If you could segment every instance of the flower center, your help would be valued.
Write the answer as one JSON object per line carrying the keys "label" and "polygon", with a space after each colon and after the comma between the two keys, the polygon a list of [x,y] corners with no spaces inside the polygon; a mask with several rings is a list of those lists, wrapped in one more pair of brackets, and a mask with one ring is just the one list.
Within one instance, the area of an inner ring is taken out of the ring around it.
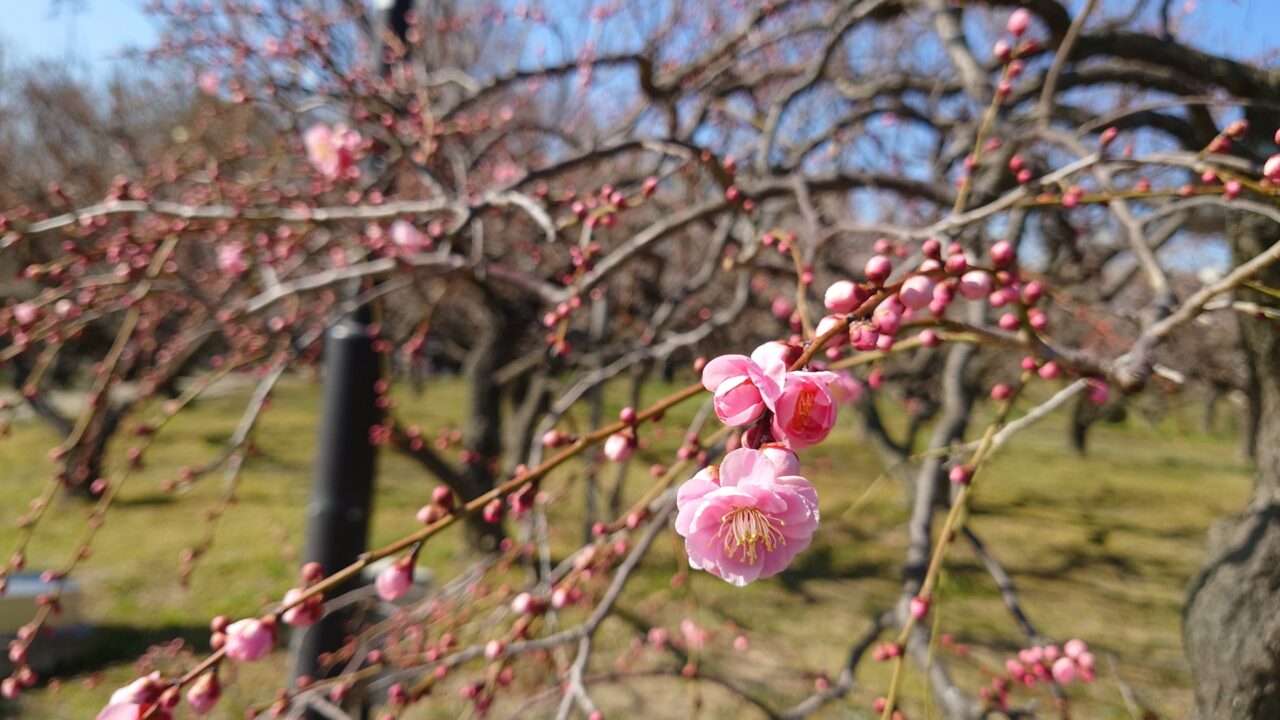
{"label": "flower center", "polygon": [[760,555],[759,546],[763,545],[765,552],[772,552],[777,546],[786,544],[786,538],[774,524],[783,525],[782,521],[768,516],[757,509],[748,507],[739,507],[724,515],[721,520],[721,527],[716,537],[724,536],[724,550],[729,557],[738,557],[749,564],[755,564]]}
{"label": "flower center", "polygon": [[787,428],[798,435],[821,432],[821,425],[814,416],[814,411],[816,407],[818,398],[818,391],[813,388],[805,388],[800,393],[797,399],[795,409]]}

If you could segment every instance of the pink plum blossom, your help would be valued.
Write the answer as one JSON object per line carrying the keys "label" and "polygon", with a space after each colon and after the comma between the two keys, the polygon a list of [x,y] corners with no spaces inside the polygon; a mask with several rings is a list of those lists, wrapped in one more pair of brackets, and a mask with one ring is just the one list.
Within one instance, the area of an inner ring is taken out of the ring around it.
{"label": "pink plum blossom", "polygon": [[396,220],[390,227],[389,234],[391,241],[403,252],[407,254],[413,254],[421,252],[429,248],[432,243],[428,236],[415,228],[412,224],[404,220]]}
{"label": "pink plum blossom", "polygon": [[797,554],[809,545],[820,520],[816,493],[808,480],[797,475],[779,475],[779,465],[765,451],[742,448],[726,453],[721,466],[704,468],[678,488],[676,530],[684,539],[691,567],[704,570],[739,587],[781,572]]}
{"label": "pink plum blossom", "polygon": [[220,87],[220,77],[215,71],[205,71],[199,75],[197,82],[199,89],[204,93],[211,96],[217,94]]}
{"label": "pink plum blossom", "polygon": [[751,357],[736,355],[720,356],[707,363],[702,373],[702,385],[714,394],[713,404],[718,417],[725,425],[742,426],[754,422],[767,409],[772,411],[781,392],[788,368],[780,351],[772,346],[779,343],[766,343],[755,350]]}
{"label": "pink plum blossom", "polygon": [[217,246],[217,266],[220,272],[233,277],[243,274],[249,267],[244,255],[244,248],[239,243],[228,243]]}
{"label": "pink plum blossom", "polygon": [[355,165],[361,141],[359,133],[341,124],[337,124],[332,127],[322,124],[317,124],[310,127],[304,134],[303,139],[308,160],[321,175],[330,180],[335,180],[341,177]]}
{"label": "pink plum blossom", "polygon": [[29,325],[35,322],[38,317],[38,311],[35,305],[29,302],[23,302],[14,306],[13,311],[13,316],[19,325]]}
{"label": "pink plum blossom", "polygon": [[275,628],[273,623],[267,623],[255,618],[247,618],[231,624],[226,628],[225,652],[228,658],[242,662],[252,662],[260,659],[270,652],[275,643]]}
{"label": "pink plum blossom", "polygon": [[822,441],[834,426],[837,414],[837,404],[828,387],[839,377],[834,373],[825,371],[812,372],[799,371],[787,373],[782,392],[777,399],[772,425],[774,437],[794,450],[805,448]]}

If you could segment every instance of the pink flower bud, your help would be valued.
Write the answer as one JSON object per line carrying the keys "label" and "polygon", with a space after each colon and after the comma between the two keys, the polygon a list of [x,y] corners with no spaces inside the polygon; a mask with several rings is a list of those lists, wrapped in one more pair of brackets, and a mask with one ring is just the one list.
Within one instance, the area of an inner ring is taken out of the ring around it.
{"label": "pink flower bud", "polygon": [[1235,180],[1230,180],[1223,184],[1224,195],[1229,199],[1233,199],[1237,197],[1241,194],[1243,187],[1239,181]]}
{"label": "pink flower bud", "polygon": [[29,302],[23,302],[14,306],[12,311],[14,319],[21,325],[30,325],[34,323],[38,317],[38,310],[36,306]]}
{"label": "pink flower bud", "polygon": [[627,406],[620,411],[619,416],[620,421],[627,424],[635,424],[637,421],[637,415],[635,410],[632,406]]}
{"label": "pink flower bud", "polygon": [[1063,649],[1065,656],[1074,660],[1079,658],[1083,653],[1087,652],[1087,645],[1084,641],[1077,639],[1071,639],[1064,644]]}
{"label": "pink flower bud", "polygon": [[221,688],[215,671],[210,671],[199,677],[191,686],[186,695],[187,702],[195,713],[199,715],[207,714],[216,704],[221,696]]}
{"label": "pink flower bud", "polygon": [[614,462],[623,462],[629,458],[634,448],[634,444],[630,435],[622,433],[613,433],[605,441],[603,450],[605,457]]}
{"label": "pink flower bud", "polygon": [[888,258],[883,255],[876,255],[868,260],[864,269],[868,280],[874,285],[880,286],[884,284],[892,273],[892,263]]}
{"label": "pink flower bud", "polygon": [[1280,154],[1274,154],[1268,158],[1264,165],[1263,174],[1266,178],[1274,183],[1280,183]]}
{"label": "pink flower bud", "polygon": [[485,646],[484,654],[487,660],[495,660],[502,656],[505,650],[505,645],[502,641],[494,639],[496,640],[490,640]]}
{"label": "pink flower bud", "polygon": [[912,598],[909,605],[909,609],[911,616],[917,620],[923,619],[928,614],[931,603],[930,598],[926,596],[917,596]]}
{"label": "pink flower bud", "polygon": [[995,265],[1002,267],[1010,265],[1015,260],[1015,250],[1010,242],[1002,240],[993,245],[990,250],[990,256]]}
{"label": "pink flower bud", "polygon": [[1005,400],[1012,396],[1012,389],[1007,385],[1002,383],[994,386],[991,391],[991,397],[996,400],[1001,401]]}
{"label": "pink flower bud", "polygon": [[1009,312],[1002,314],[998,320],[999,327],[1005,330],[1010,331],[1017,329],[1020,324],[1020,318],[1014,313]]}
{"label": "pink flower bud", "polygon": [[532,614],[538,611],[540,603],[534,596],[527,592],[522,592],[512,599],[511,609],[518,614]]}
{"label": "pink flower bud", "polygon": [[965,273],[960,279],[957,288],[961,296],[972,301],[981,300],[989,294],[991,287],[991,277],[987,272],[980,270],[972,270]]}
{"label": "pink flower bud", "polygon": [[501,522],[504,513],[502,500],[496,498],[485,505],[482,511],[482,519],[489,524],[496,524]]}
{"label": "pink flower bud", "polygon": [[1022,36],[1029,28],[1031,21],[1031,14],[1026,8],[1017,8],[1008,18],[1006,26],[1006,30],[1016,38]]}
{"label": "pink flower bud", "polygon": [[[827,315],[821,319],[815,329],[814,333],[815,337],[823,337],[837,328],[842,323],[842,318],[836,315]],[[837,333],[828,343],[828,350],[836,350],[838,358],[838,347],[848,340],[848,336],[844,333]]]}
{"label": "pink flower bud", "polygon": [[265,622],[255,618],[247,618],[231,624],[226,628],[225,654],[228,658],[241,662],[251,662],[261,659],[271,651],[275,643],[275,625],[271,622]]}
{"label": "pink flower bud", "polygon": [[862,351],[867,351],[875,349],[879,337],[877,332],[865,325],[860,324],[850,328],[850,341],[855,350]]}
{"label": "pink flower bud", "polygon": [[939,337],[935,331],[931,329],[926,329],[920,332],[919,337],[922,345],[926,347],[937,347],[941,341]]}
{"label": "pink flower bud", "polygon": [[894,335],[899,331],[902,317],[886,305],[880,306],[874,315],[872,321],[876,331],[881,335]]}
{"label": "pink flower bud", "polygon": [[432,490],[432,502],[447,511],[451,509],[453,505],[454,499],[453,493],[451,489],[445,486],[438,486]]}
{"label": "pink flower bud", "polygon": [[413,572],[416,559],[412,554],[399,559],[382,570],[375,579],[375,588],[380,598],[388,602],[394,602],[407,593],[413,583]]}
{"label": "pink flower bud", "polygon": [[1047,362],[1039,368],[1038,373],[1041,378],[1048,380],[1054,379],[1060,376],[1061,372],[1061,367],[1054,361]]}
{"label": "pink flower bud", "polygon": [[1062,657],[1053,662],[1052,669],[1053,678],[1060,684],[1069,684],[1077,679],[1077,670],[1074,662],[1069,658]]}
{"label": "pink flower bud", "polygon": [[960,465],[952,468],[949,472],[949,481],[957,485],[966,485],[970,483],[973,475],[973,469],[968,466]]}
{"label": "pink flower bud", "polygon": [[857,287],[853,282],[846,280],[840,280],[829,286],[824,296],[824,303],[827,309],[834,313],[843,314],[851,313],[857,308],[861,301],[860,293]]}
{"label": "pink flower bud", "polygon": [[[283,613],[282,618],[285,623],[295,627],[309,627],[320,620],[324,611],[322,598],[318,595],[314,595],[303,600],[298,604],[290,608]],[[300,588],[293,588],[286,592],[282,604],[286,606],[292,605],[299,600],[306,591]]]}
{"label": "pink flower bud", "polygon": [[930,278],[924,275],[914,275],[906,280],[902,285],[899,294],[900,301],[909,309],[918,310],[927,306],[932,299],[934,284]]}

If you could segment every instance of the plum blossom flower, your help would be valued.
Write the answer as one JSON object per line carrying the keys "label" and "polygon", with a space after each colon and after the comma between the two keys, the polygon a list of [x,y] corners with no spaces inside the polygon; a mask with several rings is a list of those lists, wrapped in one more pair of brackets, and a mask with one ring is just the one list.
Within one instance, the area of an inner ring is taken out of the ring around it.
{"label": "plum blossom flower", "polygon": [[769,451],[742,448],[727,453],[721,465],[704,468],[678,490],[676,530],[684,539],[691,567],[704,570],[736,586],[780,573],[799,552],[807,548],[820,521],[816,493],[807,478],[779,471],[796,471],[798,467],[793,454],[776,446]]}
{"label": "plum blossom flower", "polygon": [[405,220],[396,220],[390,227],[389,235],[392,242],[398,249],[406,254],[415,254],[430,248],[432,242],[430,238]]}
{"label": "plum blossom flower", "polygon": [[33,303],[27,302],[23,302],[13,306],[13,317],[19,324],[24,326],[33,324],[37,320],[39,313],[38,309]]}
{"label": "plum blossom flower", "polygon": [[321,175],[330,180],[335,180],[343,176],[355,163],[362,138],[359,133],[340,123],[332,127],[322,124],[313,125],[304,134],[303,139],[308,160]]}
{"label": "plum blossom flower", "polygon": [[740,426],[750,424],[760,417],[766,409],[773,411],[787,374],[787,367],[784,357],[786,348],[779,343],[766,343],[755,350],[750,357],[739,355],[723,355],[708,362],[702,372],[702,385],[714,394],[714,408],[720,420],[727,425]]}
{"label": "plum blossom flower", "polygon": [[221,79],[217,73],[213,71],[205,71],[198,76],[197,83],[199,88],[205,95],[216,95],[220,88]]}
{"label": "plum blossom flower", "polygon": [[228,658],[242,662],[252,662],[262,658],[271,651],[275,643],[275,630],[274,623],[267,623],[255,618],[247,618],[231,624],[226,628],[225,652]]}
{"label": "plum blossom flower", "polygon": [[775,403],[772,429],[775,439],[786,444],[791,450],[798,450],[821,442],[834,426],[837,414],[837,402],[829,389],[830,385],[839,379],[835,373],[824,371],[796,371],[787,373],[782,391]]}
{"label": "plum blossom flower", "polygon": [[243,274],[249,267],[244,255],[244,249],[239,243],[227,243],[218,246],[216,263],[220,272],[233,277]]}

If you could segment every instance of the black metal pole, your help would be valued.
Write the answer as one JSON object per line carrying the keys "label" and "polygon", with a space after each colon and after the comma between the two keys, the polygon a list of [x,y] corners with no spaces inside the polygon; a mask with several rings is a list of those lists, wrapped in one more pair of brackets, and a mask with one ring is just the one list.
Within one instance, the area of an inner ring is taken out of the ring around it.
{"label": "black metal pole", "polygon": [[[364,306],[329,329],[324,346],[324,398],[316,451],[312,494],[308,509],[307,542],[303,561],[320,563],[326,576],[354,562],[366,549],[377,452],[369,439],[370,429],[381,420],[375,387],[380,375],[380,364],[368,331],[370,311]],[[349,632],[347,612],[329,614],[313,627],[295,633],[291,645],[293,660],[292,677],[308,676],[316,680],[325,673],[319,662],[321,655],[339,649]],[[333,598],[358,586],[358,577],[330,593]],[[309,718],[322,716],[308,713]]]}

